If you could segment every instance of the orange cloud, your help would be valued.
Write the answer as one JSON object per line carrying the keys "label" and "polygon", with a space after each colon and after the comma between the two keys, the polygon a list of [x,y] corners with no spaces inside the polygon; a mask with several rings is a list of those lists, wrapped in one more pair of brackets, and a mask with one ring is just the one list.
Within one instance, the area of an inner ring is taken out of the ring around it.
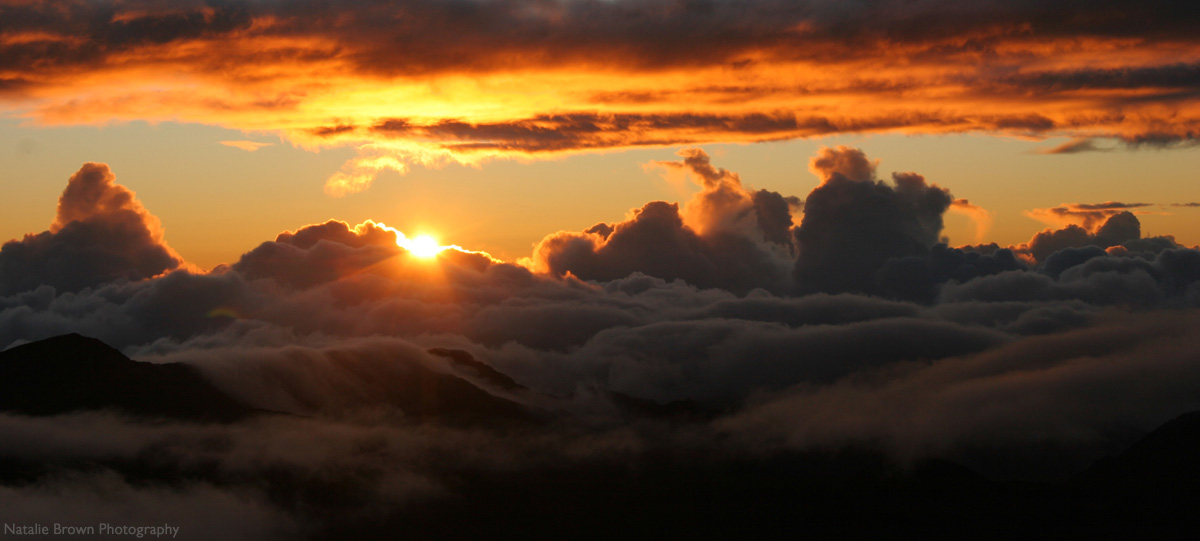
{"label": "orange cloud", "polygon": [[274,143],[268,143],[249,141],[240,140],[236,141],[220,141],[219,143],[223,145],[244,150],[248,152],[253,152],[263,147],[272,145]]}
{"label": "orange cloud", "polygon": [[977,205],[971,203],[966,199],[954,199],[948,210],[968,216],[973,222],[975,226],[975,238],[974,242],[978,244],[983,242],[992,223],[992,216],[991,212]]}
{"label": "orange cloud", "polygon": [[732,4],[649,1],[530,3],[511,0],[457,4],[420,0],[400,4],[306,5],[236,2],[193,8],[163,1],[139,2],[136,9],[105,3],[49,4],[0,0],[0,107],[43,124],[90,124],[133,119],[195,122],[276,133],[305,148],[353,145],[363,153],[329,178],[328,193],[342,195],[365,189],[380,170],[404,171],[409,164],[474,163],[493,158],[532,158],[568,153],[638,147],[777,140],[843,133],[987,133],[1036,138],[1067,135],[1077,141],[1052,152],[1075,152],[1111,148],[1090,142],[1107,138],[1132,147],[1191,145],[1200,133],[1200,41],[1194,37],[1194,15],[1165,0],[1131,3],[1109,0],[1090,6],[1087,16],[1047,5],[938,0],[886,10],[865,3],[818,2],[806,10],[784,0],[765,0],[750,12]]}
{"label": "orange cloud", "polygon": [[1065,203],[1055,207],[1042,209],[1032,209],[1025,212],[1027,216],[1051,226],[1060,228],[1075,225],[1093,233],[1110,217],[1126,212],[1131,212],[1135,214],[1147,214],[1151,212],[1136,210],[1154,206],[1150,203],[1127,203],[1112,201],[1091,204],[1085,203]]}

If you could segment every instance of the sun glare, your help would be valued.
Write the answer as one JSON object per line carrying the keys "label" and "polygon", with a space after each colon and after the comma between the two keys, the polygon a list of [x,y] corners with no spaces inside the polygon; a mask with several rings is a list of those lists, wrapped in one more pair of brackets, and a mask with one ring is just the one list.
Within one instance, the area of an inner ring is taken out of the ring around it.
{"label": "sun glare", "polygon": [[422,235],[408,240],[401,246],[408,250],[415,256],[422,258],[433,258],[444,249],[435,239],[427,235]]}

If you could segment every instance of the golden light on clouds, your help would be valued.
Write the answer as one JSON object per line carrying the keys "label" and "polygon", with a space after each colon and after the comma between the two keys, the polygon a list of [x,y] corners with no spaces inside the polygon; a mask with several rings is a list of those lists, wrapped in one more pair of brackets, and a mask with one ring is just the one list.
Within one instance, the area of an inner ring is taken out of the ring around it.
{"label": "golden light on clouds", "polygon": [[1025,533],[1029,515],[1041,529],[1196,531],[1176,488],[1200,483],[1192,463],[1154,459],[1156,434],[1200,433],[1200,183],[1200,2],[1180,0],[374,0],[0,0],[0,150],[5,204],[0,210],[0,278],[0,506],[7,525],[29,530],[58,516],[114,517],[206,538],[332,538],[342,533],[459,538],[520,526],[532,537],[561,537],[585,522],[619,533],[648,525],[678,533],[817,531],[857,536],[902,519],[903,532]]}
{"label": "golden light on clouds", "polygon": [[1052,136],[1111,138],[1134,146],[1187,144],[1200,129],[1200,96],[1196,92],[1200,50],[1187,24],[1164,9],[1124,6],[1121,19],[1134,27],[1115,30],[1106,18],[1080,19],[1035,6],[963,5],[947,11],[918,5],[886,13],[835,4],[800,11],[786,2],[763,2],[752,14],[725,3],[708,5],[564,2],[543,10],[519,2],[467,3],[461,13],[441,4],[414,3],[398,7],[231,4],[190,9],[151,1],[133,10],[105,10],[84,4],[55,10],[38,3],[4,3],[8,12],[38,23],[0,31],[0,99],[8,109],[43,124],[93,124],[129,120],[198,122],[249,131],[275,133],[304,148],[354,146],[360,154],[327,176],[326,193],[336,197],[366,190],[380,171],[405,172],[410,164],[476,163],[493,158],[535,159],[579,152],[709,143],[770,141],[845,133],[989,133],[1037,139]]}
{"label": "golden light on clouds", "polygon": [[397,239],[398,245],[407,250],[414,256],[424,259],[430,259],[435,257],[441,252],[451,247],[447,246],[440,246],[438,242],[432,237],[428,235],[420,235],[410,239],[402,236]]}
{"label": "golden light on clouds", "polygon": [[273,143],[256,142],[252,141],[239,140],[237,141],[220,141],[220,144],[231,147],[240,149],[249,152],[253,152],[264,147],[273,145]]}

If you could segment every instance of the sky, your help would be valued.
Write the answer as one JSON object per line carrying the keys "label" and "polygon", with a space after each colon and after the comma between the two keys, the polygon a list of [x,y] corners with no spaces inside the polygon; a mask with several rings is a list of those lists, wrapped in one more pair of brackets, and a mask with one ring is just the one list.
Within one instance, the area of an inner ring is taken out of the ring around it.
{"label": "sky", "polygon": [[[1028,1],[414,0],[383,2],[0,0],[0,351],[70,332],[93,337],[139,361],[186,364],[244,405],[288,415],[223,426],[144,422],[115,412],[38,417],[0,411],[0,458],[79,460],[118,465],[14,484],[0,477],[0,503],[43,521],[62,508],[156,520],[177,515],[199,530],[219,516],[242,516],[243,539],[329,531],[322,514],[300,513],[267,486],[280,470],[304,479],[357,471],[342,488],[369,519],[460,493],[463,472],[538,472],[546,464],[651,464],[659,452],[743,458],[867,444],[901,465],[928,458],[952,460],[996,479],[1063,479],[1180,414],[1200,410],[1200,177],[1200,6],[1187,1]],[[423,426],[394,397],[414,393],[406,374],[441,373],[476,393],[551,420],[518,437],[494,426]],[[120,467],[148,455],[191,476],[165,487],[137,484]],[[701,412],[685,421],[653,413],[654,406]]]}
{"label": "sky", "polygon": [[1081,17],[1072,4],[837,2],[536,2],[492,1],[329,4],[157,2],[6,3],[0,127],[13,209],[0,220],[5,239],[41,230],[51,215],[42,207],[76,166],[88,161],[108,162],[131,188],[153,203],[181,254],[204,269],[231,262],[265,236],[331,218],[381,221],[515,261],[549,233],[618,219],[647,200],[685,201],[695,186],[669,180],[646,164],[698,144],[753,186],[801,197],[818,183],[805,165],[819,146],[864,147],[888,171],[916,171],[992,213],[991,227],[980,236],[969,221],[951,219],[945,232],[955,246],[985,240],[1017,245],[1045,226],[1023,213],[1064,203],[1145,202],[1147,226],[1194,246],[1197,215],[1169,205],[1197,201],[1195,79],[1199,55],[1186,23],[1190,8],[1174,2],[1091,5]]}

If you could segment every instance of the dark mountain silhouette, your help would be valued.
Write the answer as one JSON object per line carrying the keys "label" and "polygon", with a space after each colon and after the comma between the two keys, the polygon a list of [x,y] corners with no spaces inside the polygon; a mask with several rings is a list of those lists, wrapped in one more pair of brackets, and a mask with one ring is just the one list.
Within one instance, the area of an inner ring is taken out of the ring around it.
{"label": "dark mountain silhouette", "polygon": [[255,411],[218,390],[193,368],[182,364],[156,364],[133,361],[101,341],[76,334],[68,334],[18,346],[0,353],[0,410],[29,415],[51,415],[88,410],[116,410],[131,415],[194,421],[232,422],[253,415]]}
{"label": "dark mountain silhouette", "polygon": [[[712,420],[721,410],[708,411],[692,401],[678,401],[662,404],[652,400],[639,398],[622,393],[600,389],[594,390],[604,395],[627,419],[642,418],[670,418],[677,421],[697,421]],[[468,351],[444,348],[432,348],[427,351],[431,354],[449,359],[454,369],[459,373],[481,381],[501,390],[511,392],[530,392],[528,388],[521,385],[507,375],[476,359]]]}
{"label": "dark mountain silhouette", "polygon": [[[453,374],[441,373],[413,362],[399,362],[388,365],[387,370],[373,370],[352,356],[334,356],[344,369],[354,374],[364,383],[361,394],[351,397],[341,396],[337,404],[307,404],[315,411],[330,411],[360,408],[375,408],[385,404],[401,411],[406,419],[421,423],[435,422],[447,424],[489,426],[519,424],[536,421],[541,414],[515,402],[491,394],[466,379]],[[449,355],[461,371],[504,389],[517,385],[510,378],[473,359],[465,352],[454,352]]]}
{"label": "dark mountain silhouette", "polygon": [[1074,477],[1067,486],[1066,497],[1075,502],[1075,507],[1086,509],[1093,514],[1093,524],[1098,532],[1145,538],[1172,538],[1193,537],[1200,529],[1200,476],[1200,412],[1191,412],[1179,416],[1154,430],[1122,453],[1100,461]]}
{"label": "dark mountain silhouette", "polygon": [[[233,422],[258,413],[273,413],[249,407],[215,387],[193,367],[177,363],[159,364],[134,361],[98,340],[75,334],[70,334],[22,345],[0,353],[0,410],[29,415],[51,415],[90,410],[113,410],[136,416],[205,422]],[[444,422],[456,424],[522,422],[534,419],[522,405],[492,395],[459,377],[440,373],[412,363],[402,363],[386,374],[362,374],[369,388],[361,403],[345,404],[341,407],[376,407],[384,403],[400,409],[408,419],[418,422]],[[518,386],[508,377],[473,359],[464,352],[446,352],[455,356],[456,364],[503,388]],[[309,404],[315,412],[325,409],[326,404]],[[347,359],[347,365],[353,368],[353,359]]]}
{"label": "dark mountain silhouette", "polygon": [[456,369],[494,385],[501,389],[508,391],[525,390],[525,387],[515,382],[512,378],[477,360],[467,351],[443,348],[432,348],[427,351],[433,355],[444,357],[450,360]]}
{"label": "dark mountain silhouette", "polygon": [[[960,538],[983,539],[1114,538],[1190,538],[1200,526],[1200,412],[1184,414],[1153,431],[1121,453],[1101,461],[1067,481],[1037,483],[993,480],[955,462],[934,459],[901,465],[872,447],[762,453],[761,457],[722,452],[719,444],[704,452],[665,440],[637,454],[599,455],[574,461],[531,461],[519,467],[429,465],[447,492],[374,514],[360,513],[373,491],[371,475],[325,476],[282,463],[251,471],[225,470],[205,461],[176,460],[167,447],[124,458],[0,457],[0,485],[26,485],[66,471],[112,471],[138,486],[173,486],[185,480],[232,487],[259,486],[273,504],[313,521],[312,539],[391,539],[397,531],[419,538],[462,538],[516,532],[532,538],[696,537],[703,538]],[[188,365],[137,363],[97,340],[69,334],[0,352],[0,410],[38,416],[104,408],[146,417],[233,422],[257,413],[219,391]],[[406,362],[381,376],[375,371],[362,403],[387,403],[403,410],[407,419],[440,423],[471,423],[474,427],[519,426],[510,436],[539,435],[538,421],[551,428],[560,422],[482,390],[465,379]],[[659,404],[614,393],[613,404],[630,415],[632,426],[645,419],[703,423],[712,415],[687,404]],[[434,349],[431,353],[449,358],[455,371],[490,388],[522,393],[533,392],[463,351]]]}
{"label": "dark mountain silhouette", "polygon": [[1119,455],[1101,461],[1076,477],[1075,483],[1088,485],[1105,484],[1116,484],[1158,491],[1170,490],[1180,495],[1187,494],[1200,495],[1200,412],[1192,412],[1179,416],[1156,429]]}

